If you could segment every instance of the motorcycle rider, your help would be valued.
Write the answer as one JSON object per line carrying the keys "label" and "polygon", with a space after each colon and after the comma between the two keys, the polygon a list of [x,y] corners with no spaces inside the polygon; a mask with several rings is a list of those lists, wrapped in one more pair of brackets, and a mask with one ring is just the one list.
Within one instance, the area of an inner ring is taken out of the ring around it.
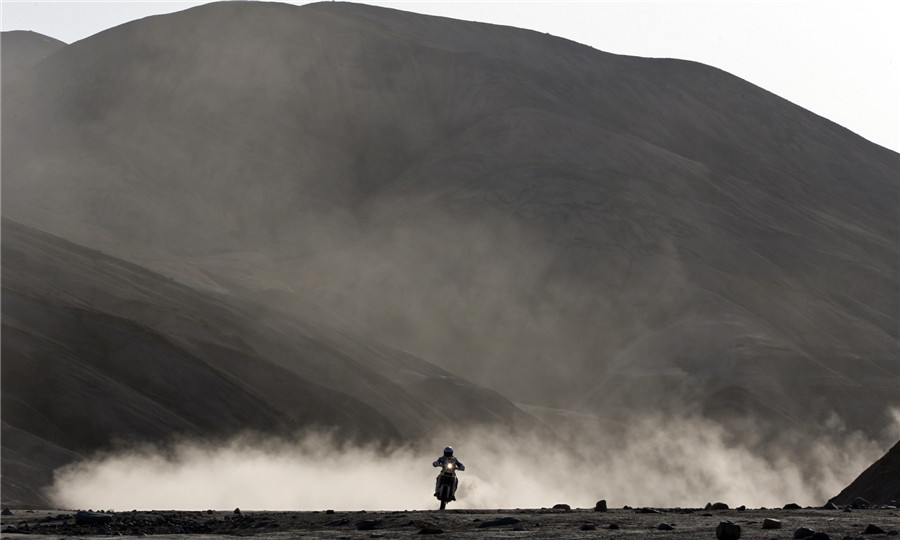
{"label": "motorcycle rider", "polygon": [[[443,455],[433,462],[433,467],[443,467],[448,461],[452,463],[455,469],[461,471],[465,470],[464,464],[455,457],[453,455],[453,448],[449,446],[444,448]],[[458,486],[458,478],[454,477],[454,484],[453,495],[451,500],[455,500],[455,493]],[[435,494],[436,498],[438,495],[438,490],[440,482],[440,473],[436,479]]]}

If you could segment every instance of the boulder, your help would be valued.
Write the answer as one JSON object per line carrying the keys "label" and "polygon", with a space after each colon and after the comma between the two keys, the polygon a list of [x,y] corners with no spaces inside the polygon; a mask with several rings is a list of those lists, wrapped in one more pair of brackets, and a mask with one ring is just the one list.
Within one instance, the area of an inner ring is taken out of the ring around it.
{"label": "boulder", "polygon": [[865,499],[861,497],[856,497],[851,504],[852,509],[866,509],[870,507],[871,503]]}
{"label": "boulder", "polygon": [[762,529],[779,529],[783,526],[780,520],[769,518],[764,518],[762,525]]}
{"label": "boulder", "polygon": [[869,524],[863,532],[862,534],[886,534],[886,531],[879,527],[873,524]]}
{"label": "boulder", "polygon": [[716,528],[716,538],[719,540],[739,540],[741,533],[741,527],[729,521],[721,521]]}
{"label": "boulder", "polygon": [[717,510],[727,510],[730,508],[729,507],[726,503],[722,502],[716,502],[711,505],[708,509]]}
{"label": "boulder", "polygon": [[784,511],[785,510],[798,510],[802,508],[801,506],[795,503],[788,503],[783,506]]}
{"label": "boulder", "polygon": [[657,529],[663,531],[667,531],[674,530],[674,528],[671,524],[662,523],[657,526]]}
{"label": "boulder", "polygon": [[600,500],[596,503],[595,507],[595,511],[602,512],[606,512],[607,510],[607,502],[604,498],[604,500]]}
{"label": "boulder", "polygon": [[568,511],[572,510],[570,505],[561,503],[562,504],[555,504],[553,507],[554,510],[561,510]]}
{"label": "boulder", "polygon": [[796,529],[793,535],[793,539],[803,539],[812,537],[816,532],[806,527],[801,527]]}

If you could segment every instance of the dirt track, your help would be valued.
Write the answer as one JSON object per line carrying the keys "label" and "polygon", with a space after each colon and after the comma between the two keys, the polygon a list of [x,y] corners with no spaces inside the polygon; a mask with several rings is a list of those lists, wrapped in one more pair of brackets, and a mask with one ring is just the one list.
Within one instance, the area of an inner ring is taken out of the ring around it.
{"label": "dirt track", "polygon": [[[345,539],[381,538],[411,538],[430,533],[456,538],[604,538],[649,538],[714,539],[717,524],[727,520],[741,526],[741,539],[792,539],[799,526],[825,533],[832,539],[855,538],[884,538],[885,534],[862,534],[871,523],[888,532],[900,530],[900,511],[895,509],[855,510],[851,512],[816,509],[784,510],[652,510],[612,509],[607,512],[579,509],[568,511],[542,509],[538,510],[488,510],[332,512],[223,512],[145,511],[112,513],[110,523],[75,525],[75,511],[16,511],[2,519],[2,538],[49,538],[156,535],[168,538],[189,538],[196,539],[227,536],[252,536],[269,539],[322,538]],[[761,529],[765,518],[781,520],[781,529]],[[672,530],[660,530],[660,524],[670,525]]]}

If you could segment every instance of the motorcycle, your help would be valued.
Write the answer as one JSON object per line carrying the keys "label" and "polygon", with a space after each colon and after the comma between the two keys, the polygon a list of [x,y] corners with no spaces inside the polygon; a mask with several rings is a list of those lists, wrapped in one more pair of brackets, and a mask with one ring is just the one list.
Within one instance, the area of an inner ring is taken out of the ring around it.
{"label": "motorcycle", "polygon": [[440,510],[444,510],[448,502],[455,500],[456,480],[455,464],[451,461],[447,461],[443,465],[438,478],[438,485],[436,497],[440,500]]}

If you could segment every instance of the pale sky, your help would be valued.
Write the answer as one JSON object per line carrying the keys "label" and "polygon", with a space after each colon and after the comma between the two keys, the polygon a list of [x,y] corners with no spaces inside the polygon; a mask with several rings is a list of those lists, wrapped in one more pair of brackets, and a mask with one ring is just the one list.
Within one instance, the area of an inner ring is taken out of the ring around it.
{"label": "pale sky", "polygon": [[[607,52],[648,57],[666,57],[692,60],[715,66],[751,82],[835,122],[882,146],[900,152],[900,2],[893,0],[808,0],[604,1],[360,1],[369,4],[447,17],[527,28],[567,38]],[[3,30],[30,30],[71,43],[114,26],[150,15],[183,10],[207,2],[94,1],[0,0],[0,25]]]}

